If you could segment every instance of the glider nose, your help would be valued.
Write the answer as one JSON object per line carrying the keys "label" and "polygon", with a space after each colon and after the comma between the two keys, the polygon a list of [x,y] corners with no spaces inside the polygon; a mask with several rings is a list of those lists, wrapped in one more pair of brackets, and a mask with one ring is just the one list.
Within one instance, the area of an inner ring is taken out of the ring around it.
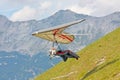
{"label": "glider nose", "polygon": [[39,33],[36,32],[31,34],[34,36],[37,36],[35,35]]}
{"label": "glider nose", "polygon": [[36,33],[32,33],[33,37],[35,34]]}

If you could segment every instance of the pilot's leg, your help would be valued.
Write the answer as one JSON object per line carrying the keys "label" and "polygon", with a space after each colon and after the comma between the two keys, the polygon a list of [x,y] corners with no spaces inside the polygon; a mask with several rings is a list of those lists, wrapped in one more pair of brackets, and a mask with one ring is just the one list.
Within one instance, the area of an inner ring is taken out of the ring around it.
{"label": "pilot's leg", "polygon": [[65,63],[67,61],[68,57],[64,55],[61,55],[61,56]]}
{"label": "pilot's leg", "polygon": [[71,54],[72,58],[76,58],[77,61],[79,57],[78,55],[74,53],[70,53],[70,56]]}

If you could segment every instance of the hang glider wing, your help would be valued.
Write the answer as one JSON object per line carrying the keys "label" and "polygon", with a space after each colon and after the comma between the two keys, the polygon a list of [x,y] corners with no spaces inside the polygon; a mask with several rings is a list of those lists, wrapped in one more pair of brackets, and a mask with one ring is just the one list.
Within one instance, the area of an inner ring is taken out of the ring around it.
{"label": "hang glider wing", "polygon": [[[61,25],[51,28],[39,31],[36,32],[32,34],[33,36],[40,37],[40,38],[48,40],[53,42],[57,41],[59,43],[67,44],[72,42],[74,39],[74,35],[67,35],[68,33],[63,32],[66,28],[79,23],[85,21],[85,19],[81,20],[76,21]],[[65,36],[65,34],[66,34],[66,35]]]}

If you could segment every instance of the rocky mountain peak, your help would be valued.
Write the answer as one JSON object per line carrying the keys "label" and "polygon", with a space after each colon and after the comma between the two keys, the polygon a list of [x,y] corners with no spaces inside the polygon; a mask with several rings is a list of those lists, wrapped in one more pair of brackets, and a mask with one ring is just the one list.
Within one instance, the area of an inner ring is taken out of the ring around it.
{"label": "rocky mountain peak", "polygon": [[6,17],[6,16],[0,15],[0,22],[1,20],[4,21],[9,19]]}

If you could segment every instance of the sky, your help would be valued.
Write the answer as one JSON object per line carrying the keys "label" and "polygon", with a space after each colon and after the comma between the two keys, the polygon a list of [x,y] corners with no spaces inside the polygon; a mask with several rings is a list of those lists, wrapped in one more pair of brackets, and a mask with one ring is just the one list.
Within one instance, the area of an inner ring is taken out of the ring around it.
{"label": "sky", "polygon": [[52,15],[56,12],[60,10],[64,10],[68,9],[77,13],[84,14],[85,14],[98,17],[107,15],[117,11],[120,11],[120,0],[0,0],[0,15],[2,15],[7,16],[10,20],[15,21],[23,21],[35,19],[36,20],[40,20],[48,17]]}

